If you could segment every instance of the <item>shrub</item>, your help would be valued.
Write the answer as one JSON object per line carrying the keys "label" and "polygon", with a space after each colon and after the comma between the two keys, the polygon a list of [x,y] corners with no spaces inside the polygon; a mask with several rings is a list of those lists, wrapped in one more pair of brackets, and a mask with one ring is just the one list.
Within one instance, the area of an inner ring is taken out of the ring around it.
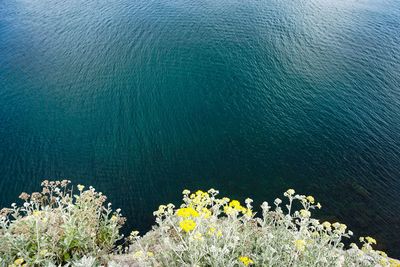
{"label": "shrub", "polygon": [[60,265],[73,262],[85,256],[98,263],[105,262],[108,254],[114,250],[115,242],[121,238],[119,231],[124,222],[119,210],[113,212],[110,204],[103,206],[107,198],[102,194],[91,187],[86,191],[82,185],[78,185],[78,190],[75,195],[70,185],[70,181],[65,180],[61,181],[46,181],[42,183],[43,188],[41,193],[36,192],[29,195],[23,192],[19,197],[25,201],[21,207],[13,203],[11,208],[2,209],[0,213],[0,266],[10,265],[15,266],[35,266]]}
{"label": "shrub", "polygon": [[[342,239],[352,236],[346,225],[340,223],[320,222],[312,217],[312,210],[322,208],[312,196],[299,195],[291,188],[284,193],[288,203],[284,205],[282,199],[275,199],[272,209],[265,201],[261,206],[261,214],[256,216],[252,206],[252,199],[246,199],[244,205],[237,200],[226,198],[218,198],[219,191],[211,189],[207,192],[199,191],[192,193],[187,190],[183,190],[183,202],[178,209],[172,204],[162,205],[154,213],[157,225],[142,237],[134,230],[128,239],[131,245],[129,254],[115,255],[120,249],[115,248],[116,242],[122,238],[119,231],[125,221],[119,210],[113,211],[110,204],[104,206],[107,197],[91,187],[86,191],[82,185],[78,185],[78,192],[74,193],[69,181],[54,182],[44,181],[42,193],[21,193],[20,198],[24,200],[22,207],[12,203],[12,208],[0,210],[0,266],[65,266],[87,267],[105,265],[110,267],[129,266],[296,266],[379,266],[400,267],[400,262],[390,258],[383,252],[372,249],[377,241],[371,237],[360,238],[361,247],[351,243],[350,248],[345,249]],[[301,210],[295,210],[294,206],[299,206]]]}
{"label": "shrub", "polygon": [[[251,199],[246,199],[244,206],[239,201],[226,198],[217,198],[218,191],[212,189],[207,192],[199,191],[191,194],[188,190],[183,190],[183,204],[176,210],[173,204],[161,205],[155,213],[157,226],[141,238],[136,231],[129,236],[132,242],[130,259],[134,259],[138,266],[296,266],[400,266],[398,261],[388,258],[384,252],[374,250],[372,246],[377,242],[371,237],[360,238],[361,248],[352,243],[349,249],[345,249],[341,239],[351,237],[352,232],[347,229],[346,225],[339,223],[321,222],[311,217],[312,210],[322,208],[312,196],[297,195],[292,188],[283,194],[289,202],[282,207],[282,200],[276,198],[273,210],[265,201],[261,207],[263,213],[256,217],[253,210]],[[295,202],[299,203],[302,208],[297,211],[293,211]]]}

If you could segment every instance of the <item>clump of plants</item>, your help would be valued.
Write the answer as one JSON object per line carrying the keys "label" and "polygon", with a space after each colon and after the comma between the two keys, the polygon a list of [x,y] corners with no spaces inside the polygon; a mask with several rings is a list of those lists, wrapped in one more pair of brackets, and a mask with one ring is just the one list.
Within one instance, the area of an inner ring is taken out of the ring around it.
{"label": "clump of plants", "polygon": [[177,208],[172,204],[162,205],[154,213],[156,220],[156,226],[141,238],[136,230],[124,241],[131,245],[125,254],[116,253],[123,250],[115,245],[122,237],[119,232],[125,221],[119,210],[113,211],[110,204],[105,205],[106,197],[91,187],[87,190],[81,185],[74,191],[68,180],[54,182],[44,181],[42,192],[22,193],[19,197],[25,202],[21,205],[13,204],[11,208],[5,208],[0,211],[0,266],[47,266],[51,267],[62,266],[90,267],[99,266],[119,267],[126,266],[278,266],[375,266],[400,267],[400,261],[389,258],[384,252],[373,249],[377,241],[371,237],[361,237],[359,246],[353,243],[346,249],[342,240],[353,235],[346,225],[338,222],[322,222],[312,217],[312,210],[321,208],[321,204],[315,201],[314,197],[296,194],[291,188],[285,192],[286,204],[279,198],[275,199],[272,207],[265,201],[261,206],[260,214],[256,214],[249,198],[242,202],[224,197],[219,199],[217,190],[199,191],[192,193],[188,190],[183,190],[183,203]]}
{"label": "clump of plants", "polygon": [[[285,204],[278,198],[274,201],[273,208],[265,201],[261,206],[262,213],[257,217],[253,210],[252,199],[246,199],[244,205],[237,200],[232,200],[228,198],[218,198],[218,190],[211,189],[207,192],[199,191],[192,193],[188,190],[183,190],[183,204],[177,209],[173,204],[161,205],[155,213],[157,226],[142,237],[138,237],[138,232],[133,232],[130,237],[132,243],[130,256],[121,259],[120,263],[135,262],[140,266],[320,266],[400,266],[400,262],[390,258],[383,252],[372,249],[377,241],[371,237],[360,238],[360,247],[353,243],[345,250],[342,240],[350,237],[353,233],[347,229],[346,225],[341,223],[322,222],[312,217],[312,210],[321,208],[321,204],[317,203],[313,196],[298,195],[292,188],[283,193],[287,200]],[[293,210],[298,203],[301,208],[297,210]]]}
{"label": "clump of plants", "polygon": [[94,188],[90,187],[86,191],[83,185],[78,185],[75,191],[67,180],[59,181],[46,181],[42,183],[43,188],[41,192],[36,192],[31,194],[23,193],[19,197],[25,202],[20,206],[14,203],[10,208],[5,208],[0,211],[0,266],[42,266],[71,264],[82,259],[89,259],[92,266],[107,262],[109,256],[115,249],[115,243],[122,238],[119,232],[125,220],[121,215],[120,210],[112,211],[111,204],[105,205],[106,197],[100,192],[96,192]]}

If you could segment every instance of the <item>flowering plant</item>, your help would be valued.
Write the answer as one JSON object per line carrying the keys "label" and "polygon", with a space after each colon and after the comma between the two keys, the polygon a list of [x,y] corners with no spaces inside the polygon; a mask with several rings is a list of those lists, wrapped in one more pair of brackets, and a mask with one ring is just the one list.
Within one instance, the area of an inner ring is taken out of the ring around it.
{"label": "flowering plant", "polygon": [[46,266],[50,264],[63,264],[77,260],[85,256],[91,256],[96,263],[107,262],[106,256],[115,248],[115,242],[121,238],[119,231],[125,220],[121,215],[119,210],[112,211],[111,204],[103,205],[106,200],[105,196],[91,187],[86,191],[82,185],[78,185],[78,191],[75,195],[70,185],[70,181],[64,180],[62,181],[46,181],[42,183],[43,188],[41,193],[37,192],[31,194],[23,193],[19,196],[24,202],[22,206],[13,203],[11,208],[5,208],[0,211],[0,266]]}
{"label": "flowering plant", "polygon": [[[371,237],[360,237],[361,247],[351,243],[350,248],[345,249],[342,240],[353,235],[344,224],[338,223],[322,222],[312,217],[312,210],[321,208],[321,204],[315,201],[313,196],[298,195],[292,188],[284,193],[287,204],[278,198],[273,202],[274,209],[266,202],[262,203],[259,216],[253,209],[252,200],[248,198],[243,203],[224,197],[220,199],[218,190],[198,191],[192,193],[188,190],[183,190],[183,202],[178,208],[172,204],[162,205],[154,213],[156,220],[156,226],[142,237],[134,230],[126,240],[130,243],[129,254],[115,254],[122,251],[116,248],[116,242],[122,238],[119,231],[125,221],[119,210],[113,211],[110,204],[104,206],[107,197],[90,186],[87,191],[83,185],[77,185],[78,191],[75,195],[67,180],[54,182],[44,181],[42,193],[21,193],[20,198],[24,200],[22,207],[12,203],[12,207],[0,210],[0,266],[69,266],[84,267],[107,266],[111,267],[134,266],[333,266],[377,266],[400,267],[400,262],[390,258],[383,252],[372,249],[377,241]],[[299,210],[294,210],[295,202],[301,206]]]}
{"label": "flowering plant", "polygon": [[[344,249],[343,238],[348,238],[354,234],[347,229],[346,225],[339,223],[322,222],[312,217],[312,210],[321,208],[321,204],[316,202],[313,196],[298,195],[292,188],[283,193],[287,200],[287,204],[282,206],[283,201],[278,198],[274,201],[273,208],[265,201],[261,206],[261,216],[256,216],[253,208],[251,199],[246,199],[244,205],[237,200],[232,200],[226,197],[218,198],[219,191],[211,189],[207,192],[199,191],[192,193],[188,190],[183,190],[183,203],[177,209],[173,204],[161,205],[155,213],[157,226],[142,237],[138,237],[138,232],[133,232],[130,238],[132,242],[132,258],[141,266],[298,266],[400,266],[399,261],[391,259],[383,252],[374,250],[372,246],[376,244],[376,240],[371,237],[361,238],[361,248],[352,243],[349,249]],[[300,203],[301,210],[294,210],[294,202]]]}

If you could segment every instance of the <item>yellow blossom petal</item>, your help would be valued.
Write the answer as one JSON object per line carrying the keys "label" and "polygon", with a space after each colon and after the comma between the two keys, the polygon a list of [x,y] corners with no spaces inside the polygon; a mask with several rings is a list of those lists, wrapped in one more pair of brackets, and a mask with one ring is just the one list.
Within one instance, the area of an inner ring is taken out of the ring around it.
{"label": "yellow blossom petal", "polygon": [[301,239],[298,239],[294,241],[295,248],[299,251],[304,251],[306,246],[306,241]]}
{"label": "yellow blossom petal", "polygon": [[314,204],[315,200],[313,196],[309,195],[311,196],[307,196],[306,199],[312,204]]}
{"label": "yellow blossom petal", "polygon": [[18,266],[23,264],[24,260],[23,258],[19,258],[15,260],[14,263],[14,264]]}
{"label": "yellow blossom petal", "polygon": [[239,261],[243,263],[245,265],[243,266],[248,266],[254,263],[254,261],[250,258],[246,256],[241,256],[240,258],[239,256]]}
{"label": "yellow blossom petal", "polygon": [[180,227],[183,231],[188,232],[192,231],[196,226],[196,224],[193,220],[189,219],[188,219],[181,221],[179,224]]}

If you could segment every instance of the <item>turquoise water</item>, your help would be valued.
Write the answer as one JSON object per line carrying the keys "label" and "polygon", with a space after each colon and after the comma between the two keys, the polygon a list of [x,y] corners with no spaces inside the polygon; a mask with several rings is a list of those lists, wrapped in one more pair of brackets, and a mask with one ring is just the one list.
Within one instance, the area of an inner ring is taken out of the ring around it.
{"label": "turquoise water", "polygon": [[239,200],[251,195],[259,205],[262,200],[272,201],[289,187],[314,195],[324,206],[319,218],[344,221],[358,235],[370,234],[393,256],[400,256],[400,2],[396,0],[263,0],[240,1],[236,0],[104,0],[8,0],[0,2],[0,206],[9,206],[22,191],[39,190],[40,180],[69,178],[75,183],[89,184],[108,195],[115,207],[121,207],[128,218],[129,226],[145,231],[153,222],[152,212],[159,204],[178,200],[182,189],[217,188],[224,194]]}

